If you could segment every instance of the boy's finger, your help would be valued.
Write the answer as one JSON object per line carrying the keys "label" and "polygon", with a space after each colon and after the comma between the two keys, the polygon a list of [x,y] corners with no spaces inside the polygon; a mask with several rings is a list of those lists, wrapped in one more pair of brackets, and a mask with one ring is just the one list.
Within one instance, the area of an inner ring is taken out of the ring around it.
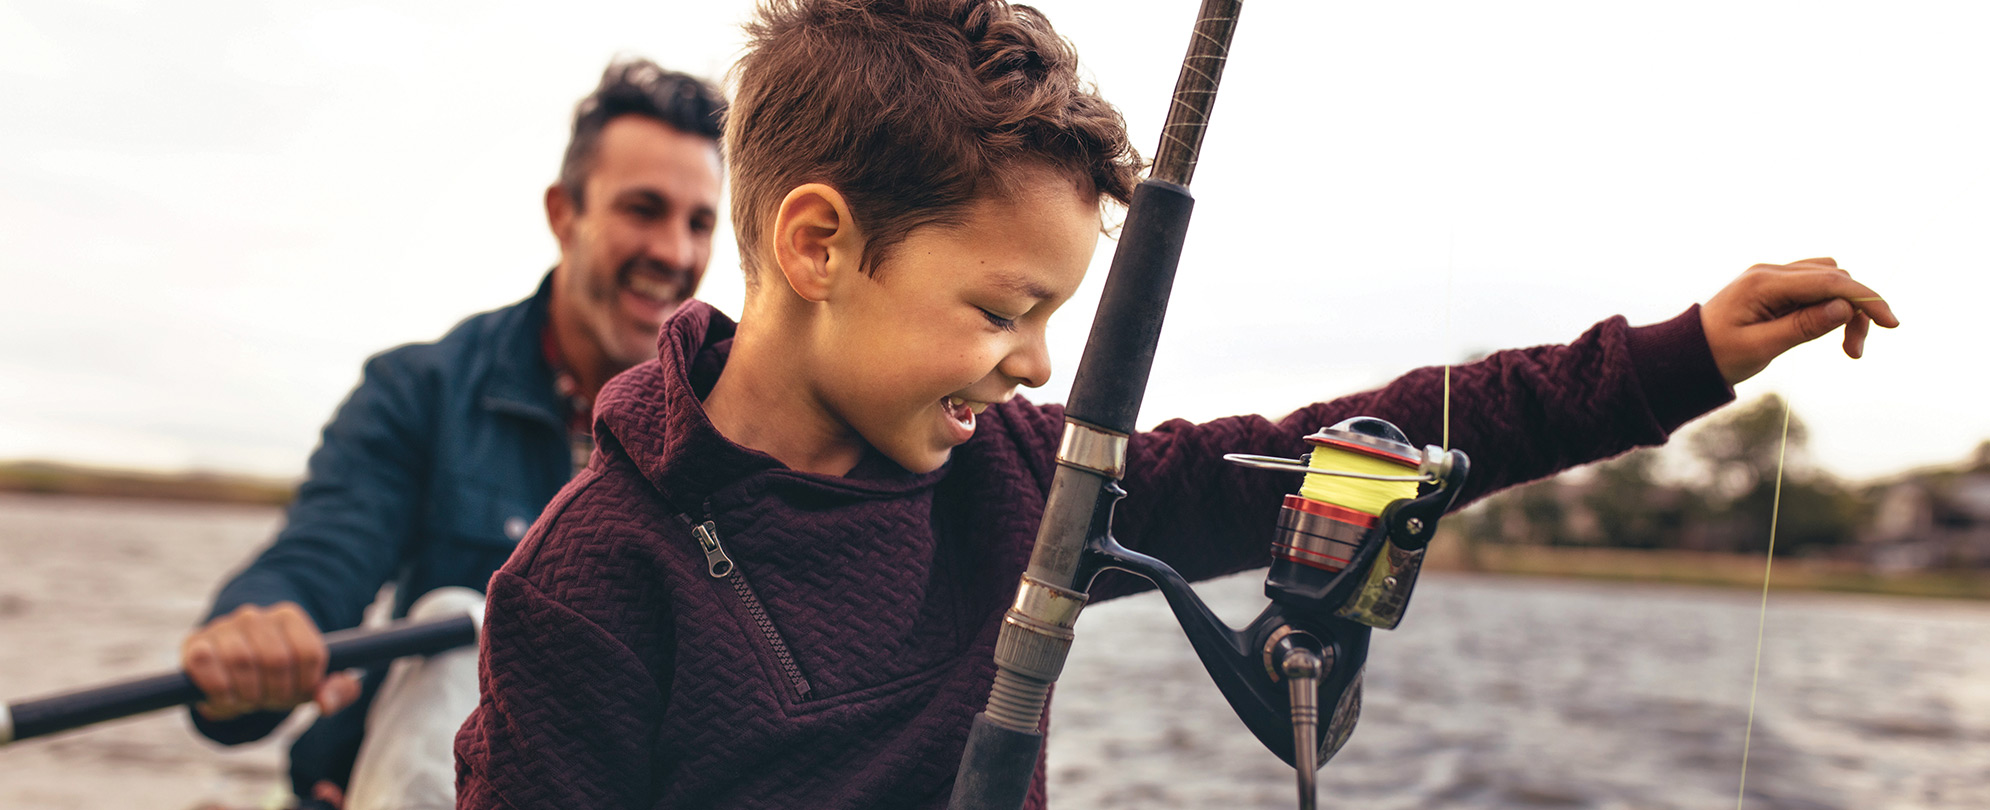
{"label": "boy's finger", "polygon": [[1836,270],[1815,270],[1778,273],[1765,275],[1760,288],[1760,300],[1772,310],[1813,305],[1831,299],[1841,299],[1865,313],[1882,326],[1893,328],[1899,323],[1887,302],[1869,287]]}
{"label": "boy's finger", "polygon": [[1866,316],[1879,325],[1888,329],[1898,327],[1900,322],[1888,303],[1876,295],[1870,296],[1855,296],[1847,299]]}
{"label": "boy's finger", "polygon": [[1821,257],[1817,258],[1804,259],[1790,263],[1791,265],[1802,264],[1814,264],[1825,265],[1836,269],[1837,265],[1834,258],[1828,257]]}
{"label": "boy's finger", "polygon": [[1789,324],[1788,340],[1783,344],[1785,349],[1818,338],[1852,321],[1857,312],[1847,301],[1835,298],[1830,300],[1801,309],[1782,320]]}
{"label": "boy's finger", "polygon": [[1863,347],[1872,321],[1864,312],[1859,312],[1846,324],[1843,347],[1846,354],[1855,360],[1863,356]]}

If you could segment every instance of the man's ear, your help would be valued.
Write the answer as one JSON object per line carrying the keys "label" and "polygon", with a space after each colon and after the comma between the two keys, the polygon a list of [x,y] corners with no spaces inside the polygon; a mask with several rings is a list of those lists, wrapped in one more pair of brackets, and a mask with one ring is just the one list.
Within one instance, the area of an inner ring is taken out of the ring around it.
{"label": "man's ear", "polygon": [[791,288],[806,301],[819,302],[827,299],[834,283],[839,277],[858,272],[864,240],[857,228],[845,198],[835,188],[819,183],[810,183],[793,188],[780,203],[773,225],[775,263]]}
{"label": "man's ear", "polygon": [[543,195],[543,202],[549,227],[557,242],[563,247],[569,243],[569,236],[577,211],[573,200],[558,182],[548,186]]}

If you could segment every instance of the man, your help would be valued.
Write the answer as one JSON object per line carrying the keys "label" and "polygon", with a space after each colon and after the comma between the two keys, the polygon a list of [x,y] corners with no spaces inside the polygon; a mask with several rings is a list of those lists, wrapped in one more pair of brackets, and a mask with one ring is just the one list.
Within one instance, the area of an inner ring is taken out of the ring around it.
{"label": "man", "polygon": [[472,317],[435,342],[398,347],[368,360],[362,381],[328,424],[283,528],[269,548],[221,589],[207,622],[182,644],[183,665],[208,697],[194,712],[195,726],[218,743],[234,744],[264,737],[298,704],[315,700],[324,716],[298,739],[291,752],[293,786],[307,807],[454,807],[451,739],[476,702],[475,651],[463,650],[367,673],[325,675],[324,632],[353,627],[385,584],[394,584],[393,615],[479,607],[484,586],[543,507],[588,458],[593,396],[614,374],[655,356],[659,325],[697,289],[711,254],[722,180],[718,142],[724,102],[715,90],[694,78],[637,59],[610,64],[596,90],[579,104],[558,181],[543,193],[548,222],[561,257],[532,298]]}

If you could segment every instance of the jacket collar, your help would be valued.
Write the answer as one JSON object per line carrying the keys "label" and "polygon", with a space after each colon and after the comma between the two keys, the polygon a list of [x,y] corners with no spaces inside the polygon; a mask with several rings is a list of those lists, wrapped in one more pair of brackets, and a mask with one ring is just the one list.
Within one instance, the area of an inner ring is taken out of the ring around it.
{"label": "jacket collar", "polygon": [[488,409],[544,422],[563,431],[566,423],[561,414],[562,405],[554,389],[552,372],[544,357],[540,338],[549,316],[552,275],[549,270],[532,296],[509,309],[495,328],[493,368],[483,383],[480,401]]}
{"label": "jacket collar", "polygon": [[595,407],[596,437],[611,436],[642,472],[680,511],[703,515],[708,496],[746,478],[761,478],[774,485],[796,487],[833,498],[862,500],[895,497],[931,486],[943,477],[947,467],[921,475],[909,473],[873,451],[867,454],[850,476],[834,476],[794,471],[770,455],[731,442],[712,425],[702,405],[723,370],[737,325],[722,312],[694,299],[681,306],[665,324],[659,337],[659,358],[620,375],[604,387]]}

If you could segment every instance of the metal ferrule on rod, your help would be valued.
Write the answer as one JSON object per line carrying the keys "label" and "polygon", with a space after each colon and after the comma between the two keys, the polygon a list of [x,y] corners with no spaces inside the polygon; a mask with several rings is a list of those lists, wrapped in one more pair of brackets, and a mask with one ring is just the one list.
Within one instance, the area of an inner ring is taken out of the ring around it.
{"label": "metal ferrule on rod", "polygon": [[0,747],[13,742],[14,736],[14,730],[11,711],[11,707],[5,704],[0,704]]}
{"label": "metal ferrule on rod", "polygon": [[1116,480],[1124,476],[1129,435],[1123,433],[1099,428],[1074,420],[1067,420],[1056,459],[1060,464],[1079,468]]}

